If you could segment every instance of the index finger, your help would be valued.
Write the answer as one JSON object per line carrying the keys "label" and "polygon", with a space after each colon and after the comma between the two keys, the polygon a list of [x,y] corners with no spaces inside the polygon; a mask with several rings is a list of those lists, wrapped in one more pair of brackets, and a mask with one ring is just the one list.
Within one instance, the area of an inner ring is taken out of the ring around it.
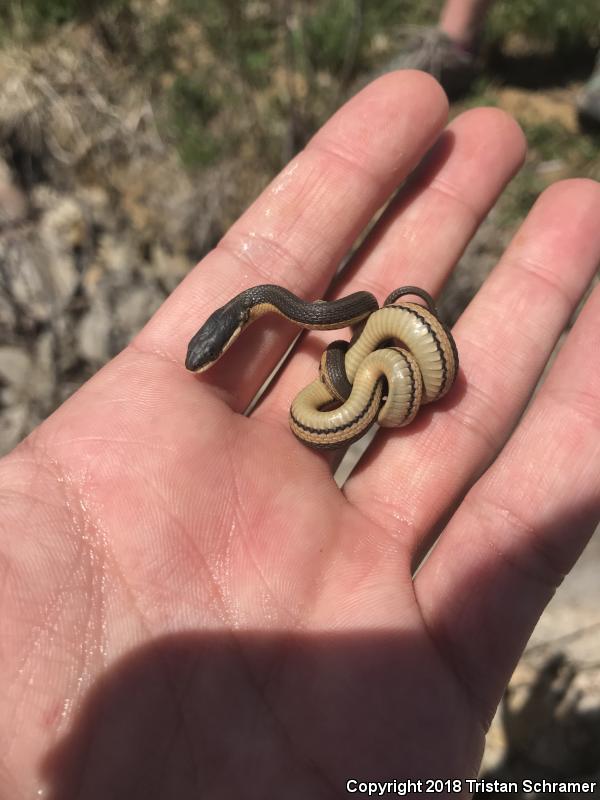
{"label": "index finger", "polygon": [[[245,288],[262,283],[279,283],[307,300],[322,297],[339,263],[365,225],[418,162],[442,130],[447,117],[447,100],[438,83],[421,72],[403,71],[384,75],[346,103],[318,132],[304,150],[289,163],[222,239],[172,294],[134,342],[134,346],[183,363],[187,341],[213,311]],[[227,391],[236,410],[243,410],[279,360],[298,331],[285,322],[270,318],[267,325],[256,323],[205,379]]]}

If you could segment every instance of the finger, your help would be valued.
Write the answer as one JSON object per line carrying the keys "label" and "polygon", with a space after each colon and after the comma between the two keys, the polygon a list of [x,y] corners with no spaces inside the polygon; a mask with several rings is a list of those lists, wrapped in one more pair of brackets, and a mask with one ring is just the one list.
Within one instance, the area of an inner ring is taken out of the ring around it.
{"label": "finger", "polygon": [[600,186],[590,181],[574,180],[555,185],[541,196],[505,254],[454,328],[461,363],[458,384],[442,402],[421,410],[419,419],[405,430],[378,437],[365,459],[344,487],[348,498],[367,516],[403,536],[416,555],[432,543],[426,534],[430,534],[500,449],[521,414],[559,336],[597,268],[600,257],[600,231],[597,222],[600,211]]}
{"label": "finger", "polygon": [[416,578],[416,592],[427,625],[440,650],[455,667],[465,686],[472,686],[478,705],[492,713],[526,641],[555,589],[581,553],[600,517],[600,288],[596,289],[586,304],[538,395],[499,458],[469,493]]}
{"label": "finger", "polygon": [[[408,186],[401,191],[358,252],[347,275],[335,290],[336,297],[363,289],[374,292],[381,302],[396,286],[416,283],[434,294],[446,279],[478,226],[521,163],[525,152],[525,142],[519,127],[509,116],[495,109],[478,109],[461,114],[448,128]],[[295,394],[316,377],[318,359],[327,342],[339,336],[339,331],[329,335],[315,332],[308,336],[302,346],[295,349],[292,363],[279,378],[277,383],[255,414],[287,424],[287,410]]]}
{"label": "finger", "polygon": [[[413,168],[438,135],[447,116],[447,101],[438,83],[421,72],[405,71],[386,75],[354,97],[324,125],[307,146],[270,185],[213,250],[169,298],[134,343],[136,347],[166,355],[183,363],[187,342],[209,314],[245,288],[262,283],[279,283],[301,296],[312,299],[322,296],[339,262],[366,223]],[[234,409],[243,410],[297,333],[293,326],[269,318],[254,325],[205,379],[229,392]]]}
{"label": "finger", "polygon": [[521,129],[514,119],[500,109],[478,108],[463,113],[452,122],[405,189],[390,206],[353,262],[336,291],[342,294],[367,288],[378,293],[382,301],[397,285],[419,285],[434,295],[439,291],[482,221],[496,202],[501,193],[522,164],[526,153],[526,141]]}

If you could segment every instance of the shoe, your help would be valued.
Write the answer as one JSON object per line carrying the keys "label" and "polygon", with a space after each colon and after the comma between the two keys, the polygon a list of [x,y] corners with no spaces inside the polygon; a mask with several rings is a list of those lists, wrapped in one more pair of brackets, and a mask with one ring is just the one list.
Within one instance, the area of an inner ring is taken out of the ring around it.
{"label": "shoe", "polygon": [[600,128],[600,55],[599,55],[591,76],[583,88],[577,102],[577,109],[580,122],[582,126],[596,129]]}
{"label": "shoe", "polygon": [[424,71],[436,78],[450,97],[455,98],[466,93],[480,70],[476,57],[473,53],[460,46],[438,28],[431,27],[415,28],[407,29],[408,35],[398,54],[377,71],[377,76],[398,69],[415,69]]}

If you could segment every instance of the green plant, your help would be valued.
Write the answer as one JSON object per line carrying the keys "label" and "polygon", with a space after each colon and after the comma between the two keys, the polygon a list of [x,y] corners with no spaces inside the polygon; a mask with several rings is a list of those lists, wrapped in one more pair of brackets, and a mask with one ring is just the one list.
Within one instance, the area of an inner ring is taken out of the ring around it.
{"label": "green plant", "polygon": [[573,2],[565,0],[502,0],[498,0],[492,7],[486,34],[490,41],[502,40],[512,33],[519,33],[555,48],[562,47],[572,47],[582,42],[595,47],[600,43],[600,17],[597,0],[577,0]]}
{"label": "green plant", "polygon": [[3,12],[5,16],[6,32],[16,29],[34,36],[43,35],[49,27],[66,23],[71,21],[92,18],[97,12],[112,9],[117,10],[129,4],[129,0],[87,0],[86,4],[77,0],[17,0],[6,0],[6,7]]}

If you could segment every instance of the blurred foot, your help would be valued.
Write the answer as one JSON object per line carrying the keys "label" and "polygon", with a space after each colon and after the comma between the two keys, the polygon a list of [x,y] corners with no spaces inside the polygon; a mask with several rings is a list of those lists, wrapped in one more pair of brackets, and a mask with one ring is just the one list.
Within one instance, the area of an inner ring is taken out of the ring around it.
{"label": "blurred foot", "polygon": [[578,113],[581,124],[586,127],[600,128],[600,55],[599,55],[593,72],[590,78],[584,87],[577,104]]}
{"label": "blurred foot", "polygon": [[449,97],[454,98],[466,93],[480,70],[474,53],[462,47],[437,27],[423,27],[412,30],[396,56],[384,65],[377,74],[400,69],[418,69],[429,73],[439,81]]}

